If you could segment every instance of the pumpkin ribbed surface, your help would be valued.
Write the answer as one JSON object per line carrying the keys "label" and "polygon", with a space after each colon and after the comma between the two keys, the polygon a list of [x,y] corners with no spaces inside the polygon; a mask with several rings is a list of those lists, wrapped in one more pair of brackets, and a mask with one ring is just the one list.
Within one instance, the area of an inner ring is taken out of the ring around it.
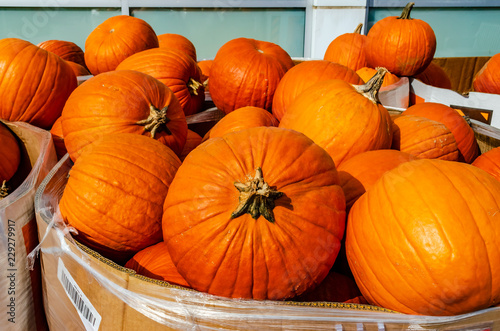
{"label": "pumpkin ribbed surface", "polygon": [[294,131],[271,127],[258,127],[230,133],[207,141],[191,152],[180,167],[172,183],[164,205],[163,234],[172,258],[179,272],[194,289],[217,295],[235,298],[274,299],[279,300],[293,297],[320,283],[326,276],[336,259],[345,227],[345,201],[334,163],[327,153],[304,135]]}
{"label": "pumpkin ribbed surface", "polygon": [[187,123],[183,110],[173,92],[165,85],[156,79],[148,75],[137,71],[127,70],[121,70],[100,74],[91,78],[77,88],[67,101],[62,113],[62,126],[65,142],[68,152],[73,160],[77,158],[81,148],[93,141],[101,138],[106,135],[116,133],[133,133],[153,137],[168,146],[179,156],[182,151],[187,137]]}
{"label": "pumpkin ribbed surface", "polygon": [[161,224],[163,203],[172,180],[180,164],[178,157],[167,147],[151,138],[134,134],[115,134],[104,136],[86,147],[69,172],[69,178],[60,202],[60,210],[66,222],[77,230],[76,240],[95,250],[103,255],[116,261],[128,260],[132,255],[145,248],[162,240]]}
{"label": "pumpkin ribbed surface", "polygon": [[135,70],[149,75],[159,80],[172,90],[184,110],[185,115],[191,115],[201,110],[205,98],[204,87],[202,83],[201,71],[195,61],[185,53],[179,50],[164,48],[154,48],[133,54],[123,61],[117,66],[116,70]]}
{"label": "pumpkin ribbed surface", "polygon": [[352,84],[360,85],[364,83],[362,79],[354,71],[343,65],[323,60],[312,60],[299,63],[287,71],[277,86],[273,100],[272,113],[279,120],[281,120],[287,109],[296,97],[303,91],[317,82],[332,79],[340,79]]}
{"label": "pumpkin ribbed surface", "polygon": [[457,162],[425,159],[407,162],[383,175],[381,179],[354,204],[349,214],[346,235],[346,249],[349,263],[361,292],[369,303],[408,314],[437,315],[458,315],[486,308],[499,303],[500,299],[500,207],[498,198],[500,194],[500,182],[485,172],[468,164]]}
{"label": "pumpkin ribbed surface", "polygon": [[474,91],[486,93],[500,94],[500,53],[494,55],[489,59],[475,76],[473,82]]}
{"label": "pumpkin ribbed surface", "polygon": [[70,41],[60,40],[47,40],[40,43],[37,46],[48,51],[53,53],[57,55],[63,59],[71,62],[76,63],[82,66],[86,69],[84,54],[83,50],[76,44]]}
{"label": "pumpkin ribbed surface", "polygon": [[59,117],[67,99],[77,85],[76,77],[69,65],[58,56],[21,39],[11,38],[0,39],[0,118],[10,121],[20,121],[29,123],[35,126],[47,129],[51,127],[55,120]]}

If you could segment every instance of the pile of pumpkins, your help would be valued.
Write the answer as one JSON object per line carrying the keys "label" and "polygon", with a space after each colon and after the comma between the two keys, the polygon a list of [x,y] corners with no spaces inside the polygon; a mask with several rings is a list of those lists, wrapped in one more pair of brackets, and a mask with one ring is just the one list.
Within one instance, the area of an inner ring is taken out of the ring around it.
{"label": "pile of pumpkins", "polygon": [[[399,17],[388,17],[375,23],[367,35],[347,33],[332,41],[323,59],[295,63],[286,51],[274,43],[245,38],[232,39],[221,47],[213,60],[197,61],[194,45],[184,37],[173,34],[157,35],[145,20],[119,15],[106,20],[87,37],[84,52],[71,42],[51,40],[36,46],[27,41],[12,38],[0,40],[0,118],[10,121],[24,121],[51,131],[61,156],[67,152],[73,163],[59,207],[66,224],[74,229],[74,238],[100,254],[143,275],[218,296],[260,300],[323,301],[366,303],[409,314],[456,315],[497,305],[500,299],[500,152],[497,148],[481,155],[472,128],[458,112],[448,106],[432,103],[414,104],[401,114],[390,114],[377,99],[380,88],[408,75],[439,87],[450,83],[441,68],[431,65],[437,43],[432,28],[422,20],[410,18],[411,2]],[[209,90],[214,105],[226,115],[203,136],[189,129],[186,118],[204,110],[205,90]],[[499,55],[495,55],[476,77],[475,90],[500,94]],[[15,150],[6,149],[2,135],[1,158],[0,179],[9,181],[7,170],[16,162]],[[76,76],[93,75],[78,86]]]}

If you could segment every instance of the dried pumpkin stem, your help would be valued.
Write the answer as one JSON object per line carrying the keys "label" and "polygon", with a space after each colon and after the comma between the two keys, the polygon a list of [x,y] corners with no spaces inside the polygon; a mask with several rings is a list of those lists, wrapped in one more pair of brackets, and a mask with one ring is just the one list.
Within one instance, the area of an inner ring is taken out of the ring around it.
{"label": "dried pumpkin stem", "polygon": [[411,19],[410,17],[410,13],[412,9],[415,4],[414,2],[409,2],[405,7],[402,12],[401,16],[397,19]]}
{"label": "dried pumpkin stem", "polygon": [[239,200],[239,204],[235,211],[231,215],[232,220],[246,213],[250,214],[255,220],[261,215],[267,220],[273,224],[275,221],[273,210],[275,206],[275,200],[281,197],[284,194],[272,188],[263,180],[262,168],[258,167],[254,178],[250,178],[247,182],[243,183],[239,182],[235,182],[234,184],[236,188],[240,193]]}
{"label": "dried pumpkin stem", "polygon": [[150,113],[147,119],[142,120],[135,123],[138,125],[143,125],[145,130],[151,133],[151,137],[154,138],[157,131],[165,130],[170,136],[172,134],[166,125],[170,120],[167,116],[168,105],[160,110],[154,106],[150,104]]}
{"label": "dried pumpkin stem", "polygon": [[6,184],[6,180],[4,180],[1,187],[0,188],[0,200],[4,198],[8,195],[8,188]]}
{"label": "dried pumpkin stem", "polygon": [[197,81],[192,78],[190,78],[188,83],[188,87],[191,94],[198,95],[198,90],[203,84]]}
{"label": "dried pumpkin stem", "polygon": [[362,26],[363,28],[363,23],[360,23],[356,28],[354,32],[356,34],[361,34]]}
{"label": "dried pumpkin stem", "polygon": [[387,69],[382,67],[376,68],[377,72],[374,76],[363,85],[353,85],[356,90],[361,94],[362,94],[376,104],[380,102],[378,98],[378,93],[382,85],[385,74],[389,71]]}

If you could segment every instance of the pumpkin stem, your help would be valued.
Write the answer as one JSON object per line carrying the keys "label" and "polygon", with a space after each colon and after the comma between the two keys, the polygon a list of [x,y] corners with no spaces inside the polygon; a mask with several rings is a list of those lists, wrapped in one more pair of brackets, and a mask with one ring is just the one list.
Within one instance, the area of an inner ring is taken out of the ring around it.
{"label": "pumpkin stem", "polygon": [[231,215],[232,220],[246,213],[250,214],[255,220],[261,215],[267,220],[273,224],[275,221],[273,211],[275,205],[274,201],[282,196],[284,194],[272,188],[263,180],[262,168],[258,167],[254,178],[250,178],[247,182],[243,183],[239,182],[235,182],[234,184],[236,188],[240,193],[239,200],[239,204],[235,211]]}
{"label": "pumpkin stem", "polygon": [[188,87],[191,94],[198,95],[198,90],[203,84],[197,81],[192,78],[190,78],[188,83]]}
{"label": "pumpkin stem", "polygon": [[389,71],[385,68],[381,67],[376,67],[377,73],[369,80],[363,85],[353,85],[357,92],[363,95],[376,104],[380,102],[378,98],[378,93],[382,85],[385,74]]}
{"label": "pumpkin stem", "polygon": [[354,32],[356,34],[361,34],[362,26],[363,28],[363,23],[360,23],[356,28]]}
{"label": "pumpkin stem", "polygon": [[151,132],[151,137],[154,138],[157,131],[165,130],[170,136],[172,134],[166,125],[170,120],[166,115],[167,115],[168,106],[166,106],[160,110],[154,106],[150,104],[150,113],[147,119],[142,120],[135,123],[138,125],[143,125],[145,130]]}
{"label": "pumpkin stem", "polygon": [[6,180],[4,180],[0,188],[0,200],[1,200],[7,196],[8,194],[8,188],[6,184]]}
{"label": "pumpkin stem", "polygon": [[410,17],[410,13],[412,9],[412,7],[416,4],[413,2],[409,2],[405,7],[402,12],[401,16],[397,19],[411,19]]}

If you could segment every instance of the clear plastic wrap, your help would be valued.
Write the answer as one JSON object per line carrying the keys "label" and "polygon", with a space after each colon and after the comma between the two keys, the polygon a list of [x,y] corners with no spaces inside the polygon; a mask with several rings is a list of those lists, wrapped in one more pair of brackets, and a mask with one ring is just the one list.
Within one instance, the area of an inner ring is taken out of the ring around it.
{"label": "clear plastic wrap", "polygon": [[50,329],[55,330],[227,330],[439,330],[484,330],[500,327],[500,308],[491,308],[463,315],[446,317],[416,316],[397,313],[375,306],[326,302],[305,303],[226,299],[171,285],[165,282],[150,279],[136,274],[131,270],[118,265],[73,240],[70,228],[65,225],[58,210],[58,203],[63,192],[72,163],[66,155],[53,169],[41,185],[35,197],[36,216],[39,229],[45,308]]}
{"label": "clear plastic wrap", "polygon": [[57,161],[51,135],[47,131],[22,122],[9,122],[3,121],[18,138],[21,144],[22,156],[21,164],[14,178],[10,181],[13,191],[5,198],[0,201],[0,264],[1,268],[0,277],[0,305],[2,309],[0,324],[0,330],[47,330],[42,302],[41,277],[41,270],[38,262],[31,270],[27,268],[27,256],[38,243],[37,231],[35,218],[34,201],[36,189]]}

